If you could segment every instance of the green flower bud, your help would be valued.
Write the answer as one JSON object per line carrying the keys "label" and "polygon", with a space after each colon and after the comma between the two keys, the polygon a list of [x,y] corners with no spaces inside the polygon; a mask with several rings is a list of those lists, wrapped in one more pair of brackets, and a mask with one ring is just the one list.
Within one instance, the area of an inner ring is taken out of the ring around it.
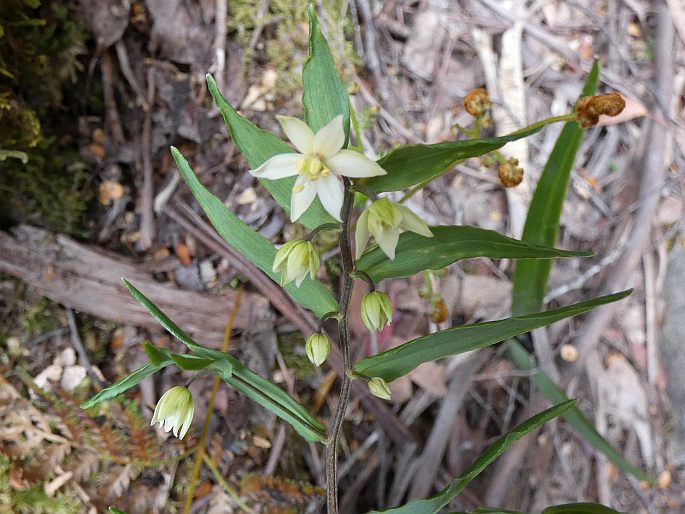
{"label": "green flower bud", "polygon": [[389,325],[392,321],[392,304],[387,294],[377,291],[366,294],[361,303],[361,314],[362,320],[367,328],[371,331],[381,331],[385,325]]}
{"label": "green flower bud", "polygon": [[326,360],[331,350],[331,343],[328,337],[321,332],[315,332],[307,339],[305,347],[306,353],[308,358],[314,365],[319,366]]}
{"label": "green flower bud", "polygon": [[152,419],[151,426],[158,422],[165,432],[172,430],[174,435],[180,439],[183,439],[191,424],[194,413],[194,405],[192,396],[190,392],[186,387],[177,386],[168,390],[160,399],[157,404]]}
{"label": "green flower bud", "polygon": [[373,377],[368,383],[368,388],[370,393],[375,396],[382,399],[387,400],[391,400],[391,393],[388,385],[385,380],[379,377]]}
{"label": "green flower bud", "polygon": [[277,251],[272,268],[272,272],[281,272],[281,286],[294,281],[299,288],[302,282],[308,274],[314,279],[318,271],[320,264],[320,260],[318,254],[313,245],[310,241],[298,239],[286,243]]}
{"label": "green flower bud", "polygon": [[392,260],[395,256],[395,250],[398,243],[400,231],[405,230],[414,232],[425,237],[433,237],[432,233],[425,222],[411,210],[405,206],[385,198],[381,198],[373,202],[361,215],[358,221],[355,234],[356,250],[356,259],[360,258],[366,246],[371,235],[373,235],[376,242],[384,253]]}

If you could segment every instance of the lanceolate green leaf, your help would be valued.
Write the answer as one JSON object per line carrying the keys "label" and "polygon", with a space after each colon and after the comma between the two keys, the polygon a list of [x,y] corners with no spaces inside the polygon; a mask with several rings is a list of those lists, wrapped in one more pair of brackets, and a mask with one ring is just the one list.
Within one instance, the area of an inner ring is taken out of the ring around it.
{"label": "lanceolate green leaf", "polygon": [[480,156],[500,148],[509,142],[524,138],[540,131],[541,127],[531,129],[521,130],[504,136],[479,139],[464,140],[433,144],[419,144],[402,146],[392,151],[376,162],[387,171],[387,175],[374,177],[363,181],[365,186],[378,193],[389,191],[399,191],[431,179],[450,170],[459,162],[472,157]]}
{"label": "lanceolate green leaf", "polygon": [[[612,462],[624,471],[633,475],[639,479],[654,483],[654,478],[630,463],[602,437],[578,407],[574,406],[563,415],[564,419],[589,443],[608,458]],[[532,357],[518,342],[511,340],[508,344],[508,348],[515,364],[519,369],[532,372],[531,378],[537,387],[549,401],[555,403],[569,400],[566,395],[547,375],[538,368]]]}
{"label": "lanceolate green leaf", "polygon": [[[570,122],[565,124],[548,160],[536,187],[528,212],[522,238],[526,243],[548,246],[553,246],[556,242],[561,212],[571,171],[584,131],[576,122]],[[516,315],[539,310],[542,304],[552,263],[551,261],[528,261],[517,263],[514,276],[512,314]],[[599,68],[596,60],[580,97],[594,94],[598,83]]]}
{"label": "lanceolate green leaf", "polygon": [[478,257],[526,259],[530,258],[547,259],[556,257],[589,256],[590,252],[573,252],[533,245],[507,237],[497,232],[470,226],[435,226],[430,228],[434,236],[429,238],[410,232],[401,233],[394,260],[390,260],[376,244],[367,250],[357,262],[356,269],[364,272],[376,281],[388,278],[410,276],[427,269],[437,270],[462,259]]}
{"label": "lanceolate green leaf", "polygon": [[[293,152],[291,148],[282,140],[271,133],[261,129],[245,118],[238,114],[220,92],[212,76],[207,74],[208,88],[230,132],[235,145],[246,160],[252,169],[256,169],[274,155]],[[280,206],[288,213],[290,212],[290,200],[296,176],[279,180],[259,179],[260,183],[266,188]],[[322,208],[318,196],[307,211],[299,218],[297,222],[311,229],[325,223],[332,223],[336,221]]]}
{"label": "lanceolate green leaf", "polygon": [[572,504],[567,504],[549,507],[543,510],[542,514],[621,514],[620,512],[600,504],[590,503],[574,503]]}
{"label": "lanceolate green leaf", "polygon": [[500,320],[456,327],[418,338],[386,351],[358,362],[354,367],[355,371],[370,377],[380,377],[389,382],[405,375],[422,363],[488,346],[515,336],[553,323],[572,316],[584,313],[595,307],[619,300],[629,295],[631,291],[625,291],[582,302],[559,309]]}
{"label": "lanceolate green leaf", "polygon": [[[219,234],[226,242],[275,281],[279,282],[279,274],[272,271],[272,265],[276,254],[276,250],[270,241],[256,232],[231,212],[216,196],[212,194],[201,184],[185,159],[177,149],[172,147],[172,154],[183,177],[196,199]],[[292,282],[284,287],[293,299],[319,317],[339,309],[338,304],[335,299],[325,286],[318,281],[306,278],[298,289]]]}
{"label": "lanceolate green leaf", "polygon": [[342,115],[346,143],[349,136],[350,113],[349,106],[349,100],[346,89],[341,79],[327,43],[321,31],[314,5],[310,4],[308,9],[309,21],[309,56],[303,67],[303,95],[302,99],[307,124],[316,132],[338,115]]}
{"label": "lanceolate green leaf", "polygon": [[167,365],[172,363],[171,358],[165,362],[155,366],[149,363],[142,367],[134,371],[129,375],[120,381],[102,390],[81,404],[81,408],[86,409],[90,408],[101,402],[112,399],[122,394],[126,391],[136,386],[146,378],[152,375]]}
{"label": "lanceolate green leaf", "polygon": [[221,359],[225,354],[218,351],[205,348],[197,343],[179,327],[145,295],[129,282],[125,279],[122,279],[123,283],[131,293],[156,320],[164,328],[192,351],[199,356],[211,359]]}
{"label": "lanceolate green leaf", "polygon": [[307,410],[280,388],[263,378],[246,367],[235,358],[228,356],[232,366],[232,373],[230,377],[223,377],[227,383],[249,398],[275,414],[292,425],[299,434],[309,442],[325,442],[327,438],[324,425],[309,414]]}
{"label": "lanceolate green leaf", "polygon": [[531,432],[535,431],[547,422],[558,416],[574,405],[575,401],[570,400],[556,405],[530,418],[517,426],[500,438],[482,454],[475,461],[464,473],[461,477],[457,478],[438,494],[428,499],[413,500],[403,506],[378,512],[397,514],[436,514],[462,491],[469,483],[516,442]]}
{"label": "lanceolate green leaf", "polygon": [[[168,316],[131,284],[125,281],[126,285],[135,297],[168,332],[182,342],[193,352],[196,356],[179,356],[185,357],[184,364],[190,359],[201,357],[197,362],[201,362],[207,359],[214,361],[208,366],[212,371],[218,374],[221,378],[241,392],[292,425],[298,433],[308,441],[325,441],[325,427],[285,392],[249,369],[231,355],[204,347],[196,342],[174,323]],[[93,399],[88,402],[92,406]]]}

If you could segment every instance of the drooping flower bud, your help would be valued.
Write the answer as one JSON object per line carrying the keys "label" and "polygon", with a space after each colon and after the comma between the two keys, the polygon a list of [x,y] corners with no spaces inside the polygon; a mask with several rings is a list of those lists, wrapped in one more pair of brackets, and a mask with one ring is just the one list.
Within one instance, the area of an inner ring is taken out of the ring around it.
{"label": "drooping flower bud", "polygon": [[498,170],[498,175],[503,186],[507,188],[519,185],[523,181],[524,169],[518,166],[519,162],[518,159],[512,157],[505,162],[500,164]]}
{"label": "drooping flower bud", "polygon": [[362,320],[367,328],[371,331],[379,331],[392,322],[392,304],[387,294],[379,291],[375,291],[365,295],[361,303],[361,314]]}
{"label": "drooping flower bud", "polygon": [[194,405],[192,396],[190,392],[186,387],[177,386],[168,390],[160,399],[157,404],[152,419],[151,426],[158,422],[165,432],[173,430],[173,435],[182,440],[191,425],[194,413]]}
{"label": "drooping flower bud", "polygon": [[578,122],[582,128],[592,127],[598,123],[600,115],[616,116],[622,112],[625,107],[625,102],[621,95],[614,92],[581,98],[576,104],[576,117]]}
{"label": "drooping flower bud", "polygon": [[464,99],[464,106],[468,113],[477,118],[481,117],[487,113],[487,112],[492,106],[487,90],[483,88],[478,88],[469,92]]}
{"label": "drooping flower bud", "polygon": [[328,337],[321,332],[315,332],[307,339],[305,347],[306,353],[308,358],[314,365],[319,366],[326,360],[331,350],[331,343]]}
{"label": "drooping flower bud", "polygon": [[385,380],[379,377],[373,377],[368,383],[368,388],[370,393],[375,396],[382,399],[387,400],[391,400],[391,392],[388,385]]}
{"label": "drooping flower bud", "polygon": [[308,274],[314,279],[318,271],[320,264],[320,260],[317,252],[311,242],[300,239],[287,242],[277,251],[272,268],[272,272],[281,272],[281,286],[290,282],[295,281],[298,288]]}
{"label": "drooping flower bud", "polygon": [[433,237],[432,233],[425,222],[409,208],[386,198],[382,198],[373,202],[359,217],[355,234],[356,252],[357,259],[361,256],[371,235],[373,235],[380,248],[390,259],[394,259],[401,229],[414,232],[425,237]]}

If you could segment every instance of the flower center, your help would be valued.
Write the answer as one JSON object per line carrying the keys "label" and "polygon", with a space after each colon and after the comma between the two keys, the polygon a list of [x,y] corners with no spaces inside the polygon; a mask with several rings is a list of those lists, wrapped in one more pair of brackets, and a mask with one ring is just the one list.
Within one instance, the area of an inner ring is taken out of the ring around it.
{"label": "flower center", "polygon": [[316,154],[306,154],[299,162],[297,167],[299,175],[302,176],[311,181],[315,181],[320,177],[324,177],[329,175],[330,171],[326,166],[324,160]]}

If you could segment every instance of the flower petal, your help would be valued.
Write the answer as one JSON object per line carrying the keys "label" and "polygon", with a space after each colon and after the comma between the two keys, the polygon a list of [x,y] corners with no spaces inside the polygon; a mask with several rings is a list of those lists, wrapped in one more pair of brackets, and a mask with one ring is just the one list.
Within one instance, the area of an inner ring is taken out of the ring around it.
{"label": "flower petal", "polygon": [[311,153],[314,146],[315,135],[311,129],[300,119],[288,116],[277,115],[276,117],[283,131],[286,136],[300,153],[305,154]]}
{"label": "flower petal", "polygon": [[339,221],[341,221],[340,214],[342,206],[344,194],[342,180],[331,174],[327,175],[329,176],[321,177],[315,182],[317,192],[323,206],[329,214]]}
{"label": "flower petal", "polygon": [[369,213],[368,209],[365,209],[360,216],[357,223],[355,234],[355,259],[359,259],[365,250],[370,234],[368,228],[368,219]]}
{"label": "flower petal", "polygon": [[364,155],[356,151],[343,149],[338,152],[334,155],[325,159],[328,166],[335,174],[349,177],[358,178],[385,175],[387,172],[376,163]]}
{"label": "flower petal", "polygon": [[343,119],[342,115],[338,115],[316,133],[313,143],[313,152],[325,159],[334,155],[342,149],[345,141],[345,137],[343,127]]}
{"label": "flower petal", "polygon": [[380,238],[376,238],[376,241],[382,250],[388,257],[389,259],[394,260],[395,256],[395,251],[398,241],[400,232],[399,228],[384,230]]}
{"label": "flower petal", "polygon": [[433,237],[433,234],[425,222],[419,216],[406,206],[398,204],[395,207],[402,213],[402,220],[400,224],[400,227],[406,230],[416,233],[425,237]]}
{"label": "flower petal", "polygon": [[256,169],[249,172],[257,178],[264,178],[274,180],[293,176],[298,174],[297,166],[300,160],[303,156],[297,153],[286,153],[273,156]]}
{"label": "flower petal", "polygon": [[291,197],[291,208],[290,217],[292,222],[294,222],[301,217],[302,214],[306,211],[313,201],[316,195],[317,189],[313,183],[300,177],[299,177],[295,184],[295,187],[302,186],[302,190],[297,192],[293,191]]}

